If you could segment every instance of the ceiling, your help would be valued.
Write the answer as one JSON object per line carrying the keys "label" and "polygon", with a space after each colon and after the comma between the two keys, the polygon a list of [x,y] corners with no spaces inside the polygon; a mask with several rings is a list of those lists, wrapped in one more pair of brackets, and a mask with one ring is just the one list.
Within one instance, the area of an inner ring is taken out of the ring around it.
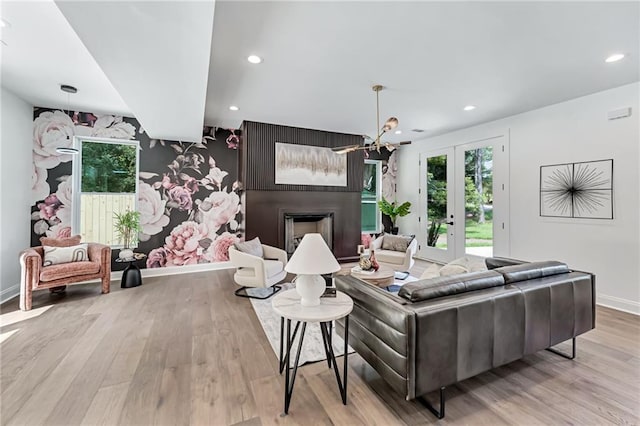
{"label": "ceiling", "polygon": [[[59,84],[73,84],[80,91],[68,97],[72,108],[80,110],[135,115],[152,138],[197,140],[203,124],[237,128],[244,119],[350,133],[375,135],[375,94],[370,87],[377,83],[387,87],[380,95],[382,121],[393,114],[399,118],[402,135],[389,135],[388,140],[414,140],[489,121],[639,80],[640,6],[639,2],[317,2],[148,1],[27,2],[2,0],[0,16],[11,25],[2,29],[0,56],[2,85],[36,106],[67,108],[67,95],[59,90]],[[619,51],[628,56],[620,62],[606,64],[603,59]],[[265,60],[259,65],[250,64],[245,57],[255,53]],[[478,107],[472,111],[462,111],[469,103]],[[229,105],[237,105],[240,111],[229,111]],[[410,129],[424,129],[425,133],[414,133]]]}
{"label": "ceiling", "polygon": [[[638,2],[379,2],[217,2],[216,7],[205,122],[236,128],[243,119],[375,136],[375,94],[370,87],[378,82],[388,88],[380,93],[381,121],[392,115],[399,118],[402,135],[389,135],[388,140],[417,139],[504,117],[639,80],[640,7]],[[620,62],[608,64],[603,59],[615,52],[623,52],[628,56]],[[265,58],[263,63],[254,66],[245,59],[251,53]],[[470,104],[478,107],[472,111],[463,111],[463,107]],[[229,111],[228,105],[237,105],[240,111]],[[415,128],[426,130],[421,134],[410,132]]]}
{"label": "ceiling", "polygon": [[[1,29],[1,40],[7,44],[0,46],[0,73],[2,86],[10,90],[34,106],[39,106],[68,109],[69,105],[80,110],[100,113],[131,114],[130,110],[73,30],[52,0],[35,3],[26,1],[4,1],[0,2],[0,17],[10,25]],[[68,84],[78,88],[78,93],[70,95],[68,104],[67,94],[60,90],[60,84]]]}

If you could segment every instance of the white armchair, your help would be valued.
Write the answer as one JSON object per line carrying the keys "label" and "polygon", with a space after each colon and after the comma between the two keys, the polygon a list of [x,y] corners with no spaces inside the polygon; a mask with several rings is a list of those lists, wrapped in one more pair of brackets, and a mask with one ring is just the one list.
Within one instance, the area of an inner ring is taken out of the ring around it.
{"label": "white armchair", "polygon": [[[287,263],[287,255],[286,251],[273,247],[262,244],[264,258],[239,251],[234,247],[229,247],[229,258],[233,265],[237,269],[234,275],[234,281],[242,287],[235,291],[236,296],[260,299],[268,299],[282,288],[276,284],[284,280],[287,274],[284,268]],[[272,288],[272,292],[264,297],[254,296],[247,294],[246,289],[249,288]]]}
{"label": "white armchair", "polygon": [[417,250],[417,240],[415,237],[408,246],[406,251],[403,252],[391,250],[385,250],[382,248],[384,235],[381,235],[371,243],[370,248],[373,248],[375,252],[375,258],[380,263],[390,267],[396,271],[404,272],[408,272],[415,262],[413,258]]}

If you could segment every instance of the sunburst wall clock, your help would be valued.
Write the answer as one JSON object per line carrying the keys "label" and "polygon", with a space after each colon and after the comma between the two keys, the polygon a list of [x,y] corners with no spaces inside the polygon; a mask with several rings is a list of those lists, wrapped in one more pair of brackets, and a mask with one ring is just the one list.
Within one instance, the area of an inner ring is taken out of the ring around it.
{"label": "sunburst wall clock", "polygon": [[613,219],[613,159],[594,161],[559,164],[540,167],[540,216],[554,217],[602,219]]}

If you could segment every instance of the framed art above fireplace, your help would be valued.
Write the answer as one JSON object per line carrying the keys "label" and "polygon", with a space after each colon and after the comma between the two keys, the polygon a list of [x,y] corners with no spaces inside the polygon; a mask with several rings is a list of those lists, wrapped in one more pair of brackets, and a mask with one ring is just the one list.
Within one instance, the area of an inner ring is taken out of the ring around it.
{"label": "framed art above fireplace", "polygon": [[275,184],[313,185],[318,186],[334,186],[347,187],[347,156],[336,154],[331,148],[275,142]]}

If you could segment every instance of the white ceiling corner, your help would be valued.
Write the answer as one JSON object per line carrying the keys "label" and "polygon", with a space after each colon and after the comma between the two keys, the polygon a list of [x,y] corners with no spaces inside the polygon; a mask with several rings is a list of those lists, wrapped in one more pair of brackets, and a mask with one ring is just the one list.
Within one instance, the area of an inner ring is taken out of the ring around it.
{"label": "white ceiling corner", "polygon": [[201,140],[208,75],[214,12],[214,1],[88,1],[82,2],[57,0],[56,4],[93,57],[147,133],[151,138],[191,141]]}
{"label": "white ceiling corner", "polygon": [[[8,27],[1,29],[1,38],[6,44],[0,45],[0,69],[2,86],[6,88],[34,106],[67,109],[71,108],[89,112],[131,115],[130,110],[79,39],[54,2],[49,0],[35,2],[25,1],[3,1],[0,5],[0,16],[9,23]],[[60,84],[69,84],[78,88],[78,93],[69,96],[60,90]]]}

